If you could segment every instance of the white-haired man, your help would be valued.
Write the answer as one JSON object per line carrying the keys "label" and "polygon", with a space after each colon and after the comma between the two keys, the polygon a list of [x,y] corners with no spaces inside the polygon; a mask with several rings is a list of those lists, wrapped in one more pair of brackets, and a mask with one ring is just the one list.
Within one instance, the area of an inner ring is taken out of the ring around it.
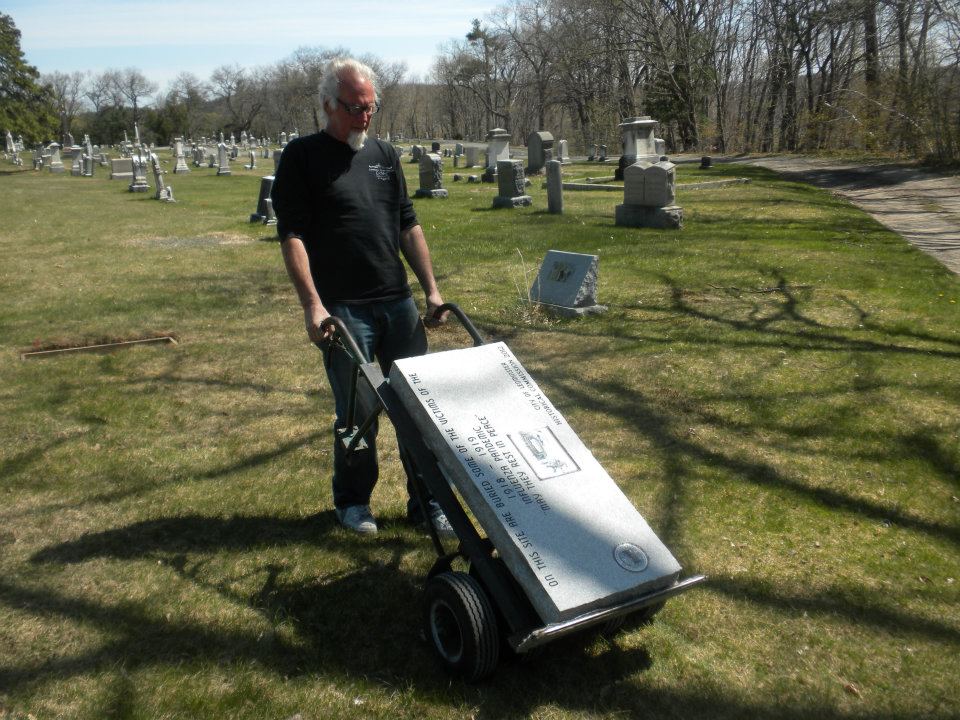
{"label": "white-haired man", "polygon": [[[411,293],[401,255],[411,267],[426,295],[426,317],[431,319],[443,301],[436,284],[429,251],[409,197],[398,154],[391,144],[366,137],[371,117],[378,109],[375,74],[368,66],[353,59],[339,58],[327,64],[319,90],[327,125],[322,132],[296,139],[284,148],[271,193],[285,265],[303,309],[307,334],[313,342],[324,347],[333,331],[319,327],[328,316],[336,316],[344,322],[368,358],[376,358],[386,374],[393,360],[426,352],[424,328]],[[347,459],[337,439],[346,422],[349,388],[344,379],[349,361],[341,352],[325,354],[325,367],[335,398],[333,497],[338,520],[346,527],[360,533],[377,533],[377,525],[368,505],[378,476],[375,426],[365,437],[369,448]],[[445,536],[453,531],[434,500],[425,513],[414,500],[408,477],[408,515],[418,523],[430,519]]]}

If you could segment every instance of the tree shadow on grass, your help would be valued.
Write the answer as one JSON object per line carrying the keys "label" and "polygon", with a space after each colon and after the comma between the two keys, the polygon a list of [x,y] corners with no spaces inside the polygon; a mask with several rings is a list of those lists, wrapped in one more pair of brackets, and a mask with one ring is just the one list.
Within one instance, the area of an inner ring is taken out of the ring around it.
{"label": "tree shadow on grass", "polygon": [[727,597],[749,601],[755,605],[767,607],[792,615],[838,616],[849,623],[860,626],[869,626],[894,635],[909,635],[940,643],[960,644],[960,630],[946,622],[917,616],[909,613],[854,599],[835,590],[820,591],[818,595],[790,594],[744,578],[713,572],[710,577],[709,591],[721,593]]}
{"label": "tree shadow on grass", "polygon": [[[0,667],[0,692],[15,692],[77,677],[112,673],[126,678],[138,669],[188,664],[194,674],[204,664],[217,673],[233,665],[246,668],[253,662],[281,678],[312,677],[353,684],[360,678],[385,688],[412,688],[436,705],[448,704],[451,713],[465,702],[478,708],[477,718],[527,717],[543,706],[559,706],[572,711],[682,718],[808,718],[813,714],[827,718],[849,718],[848,713],[812,700],[800,705],[745,700],[723,689],[698,682],[690,691],[647,686],[642,678],[658,661],[643,645],[624,648],[618,641],[585,636],[564,638],[526,657],[504,657],[495,675],[475,687],[447,678],[419,631],[420,580],[399,566],[408,544],[402,540],[376,544],[387,559],[371,560],[370,543],[324,536],[323,540],[357,556],[357,566],[307,583],[283,582],[281,567],[265,563],[256,570],[266,577],[258,591],[245,596],[232,589],[231,581],[212,585],[202,580],[202,567],[175,553],[167,563],[179,576],[216,590],[227,600],[260,613],[267,622],[249,622],[237,629],[196,621],[164,618],[163,608],[150,609],[132,602],[107,603],[68,597],[49,590],[28,588],[0,578],[0,604],[49,621],[78,623],[103,633],[105,642],[86,651]],[[150,556],[158,546],[174,553],[183,543],[167,544],[168,531],[186,530],[187,542],[213,549],[223,544],[204,536],[203,528],[225,537],[227,547],[250,547],[249,532],[269,532],[253,544],[296,539],[333,521],[320,518],[270,530],[270,518],[233,519],[226,530],[210,518],[195,518],[179,528],[172,518],[162,534],[154,527],[146,528],[138,550],[136,526],[118,531],[111,547],[127,543],[119,558]],[[789,615],[848,612],[831,601],[813,602],[766,594],[750,584],[724,579],[719,587],[723,593],[774,606]],[[866,620],[926,635],[936,634],[937,627],[921,627],[896,615],[870,616]],[[109,538],[105,535],[85,549],[75,545],[62,558],[114,556],[102,548]],[[871,713],[871,717],[895,719],[895,713]]]}
{"label": "tree shadow on grass", "polygon": [[[200,590],[216,592],[230,606],[253,609],[263,621],[245,620],[240,628],[169,617],[162,608],[122,600],[114,603],[70,597],[48,589],[29,588],[0,578],[0,604],[51,622],[70,621],[102,631],[106,641],[87,651],[0,668],[0,693],[100,672],[131,671],[144,667],[208,662],[212,666],[253,661],[284,677],[320,675],[347,680],[362,677],[390,686],[414,686],[434,697],[469,690],[465,685],[451,684],[421,632],[422,574],[407,569],[407,557],[417,544],[404,537],[380,536],[374,541],[337,531],[332,512],[308,518],[288,520],[266,516],[219,518],[192,516],[148,521],[89,535],[39,551],[31,560],[38,564],[76,564],[105,559],[154,563]],[[572,682],[572,676],[594,675],[608,683],[644,672],[652,663],[646,649],[622,650],[613,646],[598,654],[588,652],[584,638],[570,638],[553,644],[554,651],[536,653],[530,660],[506,657],[497,677],[478,689],[497,709],[556,702],[556,689]],[[259,549],[304,546],[314,542],[350,561],[350,566],[307,582],[283,579],[287,568],[276,561],[259,562],[240,577],[208,577],[210,554],[229,552],[255,553]],[[573,707],[593,707],[595,699],[569,695]],[[260,586],[246,593],[235,588]],[[504,715],[499,709],[488,716]]]}

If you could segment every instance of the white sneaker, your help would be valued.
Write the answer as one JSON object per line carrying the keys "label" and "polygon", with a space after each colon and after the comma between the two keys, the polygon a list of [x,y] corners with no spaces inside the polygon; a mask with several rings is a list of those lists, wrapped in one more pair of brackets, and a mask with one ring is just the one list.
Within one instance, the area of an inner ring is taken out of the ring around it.
{"label": "white sneaker", "polygon": [[354,505],[341,509],[337,507],[335,511],[339,521],[345,528],[361,534],[375,534],[379,531],[377,525],[368,505]]}
{"label": "white sneaker", "polygon": [[430,520],[436,530],[439,537],[446,540],[454,540],[458,539],[456,533],[445,514],[437,508],[431,516]]}

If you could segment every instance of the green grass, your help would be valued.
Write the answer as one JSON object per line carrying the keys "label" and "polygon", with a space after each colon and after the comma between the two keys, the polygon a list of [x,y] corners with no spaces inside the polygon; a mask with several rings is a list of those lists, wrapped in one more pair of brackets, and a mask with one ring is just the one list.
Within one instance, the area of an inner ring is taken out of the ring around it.
{"label": "green grass", "polygon": [[[447,166],[448,200],[416,200],[445,298],[459,303],[490,339],[505,340],[689,572],[709,574],[710,583],[669,602],[653,624],[609,638],[572,638],[502,663],[496,675],[478,687],[448,680],[420,637],[421,582],[433,561],[428,539],[403,523],[404,491],[395,449],[384,441],[382,480],[373,498],[382,533],[375,539],[355,537],[338,528],[331,513],[329,430],[333,403],[270,229],[250,224],[262,171],[243,171],[219,178],[206,168],[166,178],[179,202],[168,206],[108,180],[104,167],[91,179],[29,172],[0,174],[0,718],[949,718],[960,714],[960,331],[956,328],[960,281],[843,200],[760,169],[725,165],[679,167],[680,182],[748,176],[752,183],[682,192],[686,226],[679,232],[618,228],[613,223],[614,193],[565,193],[565,215],[546,214],[546,196],[538,178],[530,189],[535,205],[517,210],[491,210],[495,186],[453,183]],[[585,320],[551,320],[519,302],[547,249],[600,254],[600,298],[609,313]],[[18,354],[33,347],[173,333],[180,344],[23,362]],[[468,345],[466,334],[452,324],[431,334],[434,349]],[[571,178],[608,173],[594,164],[565,169]],[[412,190],[417,166],[405,164]]]}

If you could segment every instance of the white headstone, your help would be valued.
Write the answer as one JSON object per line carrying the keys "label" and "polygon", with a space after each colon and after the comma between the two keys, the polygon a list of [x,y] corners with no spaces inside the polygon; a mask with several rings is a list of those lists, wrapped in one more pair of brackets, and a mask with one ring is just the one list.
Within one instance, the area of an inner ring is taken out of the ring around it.
{"label": "white headstone", "polygon": [[217,176],[231,175],[229,164],[229,158],[228,149],[225,143],[222,142],[218,144],[218,167]]}
{"label": "white headstone", "polygon": [[487,151],[487,168],[495,172],[498,160],[510,160],[510,149],[509,147],[510,135],[507,131],[501,128],[496,128],[489,131],[487,137],[488,144]]}
{"label": "white headstone", "polygon": [[545,623],[560,622],[592,609],[609,606],[671,584],[682,569],[636,509],[585,446],[504,343],[496,343],[395,361],[389,379],[448,480],[455,486]]}

